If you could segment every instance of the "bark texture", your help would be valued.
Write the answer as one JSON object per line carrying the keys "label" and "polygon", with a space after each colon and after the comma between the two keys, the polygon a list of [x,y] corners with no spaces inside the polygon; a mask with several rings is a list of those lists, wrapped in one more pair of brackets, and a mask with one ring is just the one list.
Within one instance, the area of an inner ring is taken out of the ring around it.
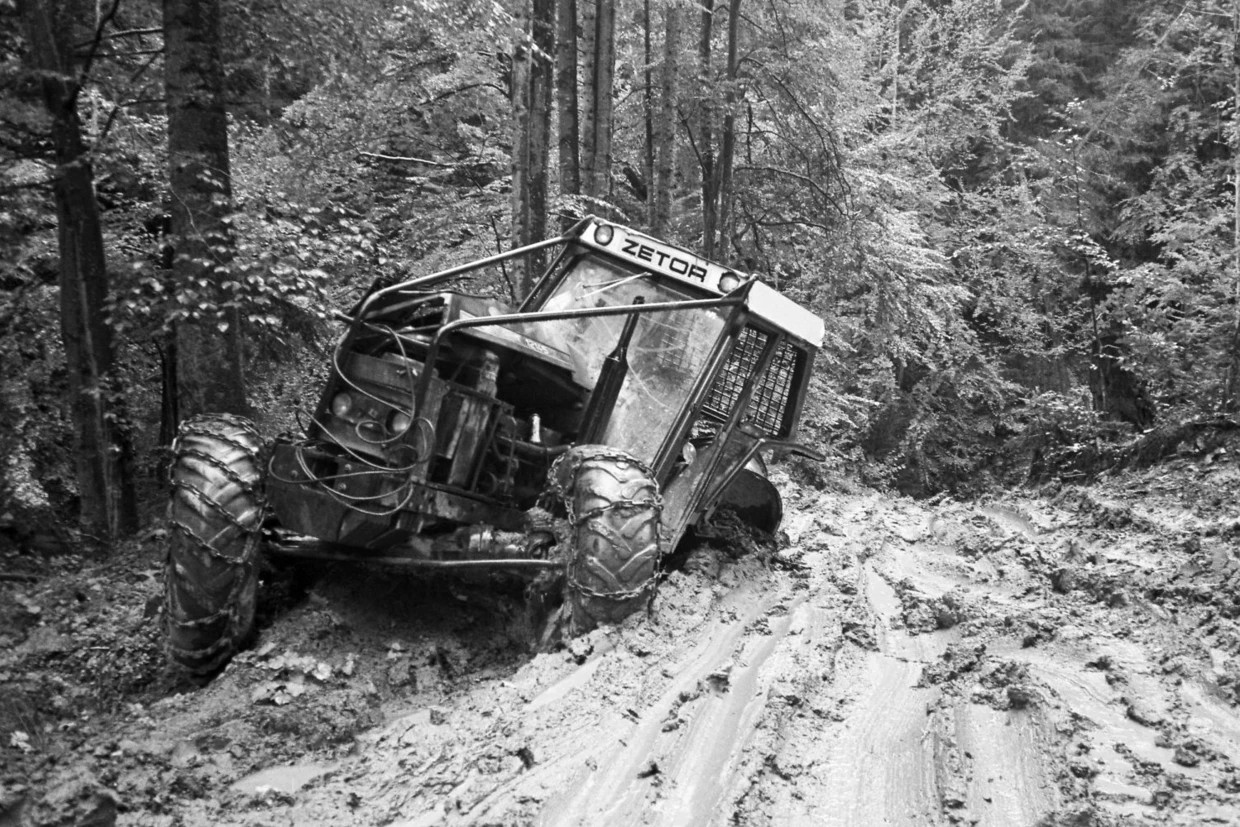
{"label": "bark texture", "polygon": [[699,83],[703,93],[699,103],[700,111],[698,153],[701,172],[703,247],[703,253],[708,258],[714,258],[717,221],[717,182],[715,172],[713,109],[710,100],[714,85],[712,61],[712,47],[714,12],[714,0],[703,0],[701,8],[701,20],[699,32]]}
{"label": "bark texture", "polygon": [[191,298],[190,308],[200,315],[178,326],[176,347],[178,412],[184,418],[207,412],[246,413],[240,314],[227,287],[234,241],[227,221],[232,208],[227,125],[221,45],[221,12],[219,0],[164,0],[165,63],[173,243],[176,251],[173,267],[178,289]]}
{"label": "bark texture", "polygon": [[[543,240],[547,236],[548,191],[555,56],[555,0],[533,0],[533,15],[531,21],[530,105],[528,139],[529,167],[529,213],[526,224],[526,244]],[[526,279],[522,286],[522,298],[529,293],[533,283],[542,273],[546,266],[546,253],[540,252],[530,255],[526,270]]]}
{"label": "bark texture", "polygon": [[[578,66],[577,5],[576,0],[557,0],[556,81],[558,141],[558,163],[560,192],[564,195],[579,195],[581,191],[579,152],[579,115],[577,98],[578,84],[577,78]],[[571,223],[571,217],[565,216],[565,223]]]}
{"label": "bark texture", "polygon": [[716,190],[719,201],[718,213],[719,241],[717,254],[722,260],[728,257],[731,244],[733,177],[736,138],[735,113],[737,97],[739,25],[741,0],[730,0],[729,9],[725,97],[725,107],[718,168],[719,182]]}
{"label": "bark texture", "polygon": [[680,43],[680,10],[675,6],[669,6],[665,12],[665,35],[660,83],[659,114],[655,131],[655,162],[653,196],[653,208],[651,221],[652,231],[656,236],[666,233],[671,217],[675,148],[674,141],[675,129],[676,89]]}
{"label": "bark texture", "polygon": [[64,9],[51,2],[24,0],[18,5],[28,38],[30,64],[39,73],[44,102],[50,116],[56,171],[53,185],[58,224],[60,320],[67,365],[70,407],[76,439],[80,519],[85,530],[101,540],[111,541],[136,528],[137,519],[128,445],[118,426],[118,413],[109,385],[114,364],[113,335],[104,317],[108,283],[100,217],[94,186],[94,174],[77,107],[80,84],[65,35],[72,30],[62,18]]}
{"label": "bark texture", "polygon": [[[526,245],[545,239],[547,231],[547,223],[553,87],[555,82],[555,61],[556,0],[532,0],[526,36],[514,52],[511,95],[514,113],[512,180],[512,240],[515,245]],[[542,250],[525,256],[517,282],[518,299],[528,295],[534,282],[546,267],[546,255]]]}
{"label": "bark texture", "polygon": [[[511,220],[510,239],[512,246],[517,247],[526,243],[528,238],[530,157],[529,152],[530,108],[530,45],[524,37],[516,45],[513,52],[510,95],[513,115],[513,141],[511,175],[510,213]],[[529,282],[527,261],[514,261],[517,270],[515,291],[523,294],[525,285]],[[513,300],[521,298],[514,294]]]}
{"label": "bark texture", "polygon": [[609,195],[612,152],[613,101],[612,95],[615,57],[615,10],[613,0],[597,0],[593,21],[592,54],[590,64],[589,98],[590,110],[583,163],[583,189],[586,195],[604,199]]}

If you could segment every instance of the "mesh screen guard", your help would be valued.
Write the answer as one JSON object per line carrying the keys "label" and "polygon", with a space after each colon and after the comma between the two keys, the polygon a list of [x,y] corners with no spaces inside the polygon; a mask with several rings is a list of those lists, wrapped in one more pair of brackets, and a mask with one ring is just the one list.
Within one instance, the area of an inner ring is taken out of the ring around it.
{"label": "mesh screen guard", "polygon": [[[756,384],[746,419],[770,435],[785,436],[788,430],[788,411],[799,361],[804,355],[787,341],[780,345],[769,368]],[[704,416],[723,422],[736,405],[746,383],[753,374],[771,335],[748,326],[743,330],[726,362],[708,392],[703,409]]]}

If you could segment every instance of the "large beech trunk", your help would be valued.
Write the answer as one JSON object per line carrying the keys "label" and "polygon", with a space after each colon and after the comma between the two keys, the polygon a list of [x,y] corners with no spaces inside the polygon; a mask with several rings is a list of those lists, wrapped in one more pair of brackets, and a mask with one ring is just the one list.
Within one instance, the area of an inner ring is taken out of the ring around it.
{"label": "large beech trunk", "polygon": [[227,123],[225,107],[219,0],[164,0],[165,62],[172,229],[175,256],[173,268],[178,291],[190,298],[189,309],[197,314],[177,325],[176,358],[178,409],[181,418],[207,412],[244,414],[246,409],[240,317],[230,290],[233,238],[227,221],[232,208]]}

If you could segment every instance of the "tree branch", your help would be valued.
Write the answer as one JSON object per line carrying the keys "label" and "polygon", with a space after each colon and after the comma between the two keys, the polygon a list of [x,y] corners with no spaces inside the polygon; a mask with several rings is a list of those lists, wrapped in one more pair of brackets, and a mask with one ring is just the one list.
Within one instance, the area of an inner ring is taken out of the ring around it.
{"label": "tree branch", "polygon": [[116,32],[100,37],[93,44],[89,41],[76,44],[72,48],[79,49],[87,46],[96,45],[99,41],[131,36],[137,36],[163,33],[162,27],[133,29]]}
{"label": "tree branch", "polygon": [[103,30],[114,17],[118,11],[121,0],[113,0],[111,7],[100,19],[97,26],[89,49],[84,60],[82,69],[75,87],[71,91],[65,106],[66,111],[72,111],[76,104],[78,95],[85,85],[103,37]]}
{"label": "tree branch", "polygon": [[492,82],[479,82],[469,84],[446,91],[422,101],[418,105],[419,107],[431,105],[441,100],[472,89],[482,87],[491,88],[497,90],[506,96],[508,92],[497,84]]}
{"label": "tree branch", "polygon": [[125,57],[141,56],[162,54],[165,50],[162,46],[157,48],[131,51],[127,52],[110,52],[97,55],[97,57],[111,59]]}
{"label": "tree branch", "polygon": [[457,164],[444,163],[415,157],[401,156],[395,156],[364,151],[359,151],[358,156],[388,161],[414,163],[442,168],[455,168]]}
{"label": "tree branch", "polygon": [[794,179],[807,185],[816,192],[839,213],[843,215],[844,213],[840,206],[819,183],[810,176],[777,167],[754,165],[741,165],[736,168],[737,172],[746,171],[765,172]]}

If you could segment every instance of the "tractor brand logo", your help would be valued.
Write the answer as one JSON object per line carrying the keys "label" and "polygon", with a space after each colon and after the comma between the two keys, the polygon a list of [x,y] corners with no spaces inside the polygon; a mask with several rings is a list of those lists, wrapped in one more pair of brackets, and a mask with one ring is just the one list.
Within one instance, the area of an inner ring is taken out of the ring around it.
{"label": "tractor brand logo", "polygon": [[622,231],[613,238],[602,239],[595,235],[595,240],[612,251],[633,260],[646,263],[663,272],[681,279],[693,282],[714,290],[720,291],[720,280],[728,271],[693,258],[684,252],[643,237],[632,237]]}
{"label": "tractor brand logo", "polygon": [[636,239],[624,239],[622,245],[622,252],[634,258],[654,264],[661,269],[665,269],[675,275],[705,283],[708,275],[707,269],[677,255],[673,252],[646,244]]}

